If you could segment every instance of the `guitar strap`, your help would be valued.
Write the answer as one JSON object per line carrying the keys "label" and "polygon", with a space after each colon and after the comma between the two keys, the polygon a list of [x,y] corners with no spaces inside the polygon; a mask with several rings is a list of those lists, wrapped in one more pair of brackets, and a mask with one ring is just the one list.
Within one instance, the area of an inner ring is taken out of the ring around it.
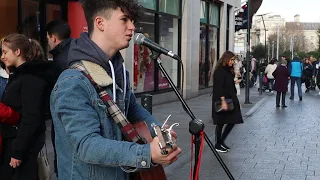
{"label": "guitar strap", "polygon": [[79,61],[74,63],[68,68],[78,70],[84,75],[85,75],[94,87],[99,95],[104,104],[107,106],[105,113],[110,115],[113,120],[117,125],[121,131],[127,141],[133,142],[141,144],[144,143],[144,142],[141,137],[133,127],[133,126],[128,120],[117,105],[113,100],[112,98],[105,89],[98,85],[93,79],[81,61]]}

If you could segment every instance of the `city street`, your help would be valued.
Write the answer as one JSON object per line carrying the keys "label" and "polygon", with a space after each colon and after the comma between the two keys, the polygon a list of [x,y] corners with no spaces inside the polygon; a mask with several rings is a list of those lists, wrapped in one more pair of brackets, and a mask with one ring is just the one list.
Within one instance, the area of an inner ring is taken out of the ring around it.
{"label": "city street", "polygon": [[[317,111],[317,103],[320,98],[317,91],[312,91],[308,94],[303,94],[303,101],[299,102],[297,96],[294,101],[289,100],[289,96],[287,94],[287,102],[288,108],[284,109],[275,107],[275,94],[266,92],[260,97],[256,88],[252,88],[250,97],[251,105],[244,105],[244,89],[242,89],[242,94],[239,98],[242,103],[245,123],[235,127],[226,142],[232,149],[229,153],[220,154],[222,158],[233,175],[237,180],[313,180],[320,179],[320,168],[319,164],[320,160],[320,128],[319,124],[320,111]],[[159,105],[153,107],[153,113],[158,119],[163,120],[170,114],[172,115],[168,123],[169,125],[177,121],[181,125],[175,129],[178,135],[177,143],[183,149],[183,153],[177,162],[165,168],[169,180],[182,179],[189,179],[190,161],[190,136],[188,130],[188,124],[190,119],[182,109],[179,102],[175,102],[167,104]],[[187,101],[197,118],[202,119],[206,126],[205,131],[214,143],[214,126],[211,119],[211,98],[209,93]],[[228,178],[213,154],[207,145],[205,145],[200,175],[200,180],[228,180]],[[52,166],[52,147],[48,136],[47,144],[49,145],[48,154]]]}
{"label": "city street", "polygon": [[[182,166],[190,162],[190,136],[188,128],[189,121],[192,119],[188,116],[182,108],[182,107],[179,101],[176,102],[159,105],[153,107],[153,115],[158,119],[163,122],[167,117],[170,113],[172,115],[168,122],[169,126],[170,125],[176,122],[180,123],[180,125],[174,129],[178,135],[177,144],[183,149],[183,153],[180,158],[175,164],[174,166],[170,166],[166,168],[168,174],[168,178],[171,180],[179,176],[172,176],[171,173],[172,169],[176,173],[182,174],[183,173],[187,173],[188,169],[184,169],[187,171],[182,171],[182,169],[176,169],[175,166],[178,165]],[[189,100],[187,102],[190,107],[197,118],[203,120],[205,124],[205,130],[209,137],[214,141],[214,126],[211,117],[211,112],[212,102],[210,94],[206,94]],[[259,95],[257,88],[250,88],[250,102],[253,104],[244,104],[245,100],[245,89],[241,89],[241,95],[239,96],[239,100],[242,105],[242,112],[244,116],[249,116],[257,109],[258,109],[262,101],[259,101],[264,97]],[[51,127],[50,129],[51,122],[47,121],[47,142],[49,162],[53,172],[53,151],[50,137],[51,131]],[[52,173],[52,180],[56,179]],[[212,153],[207,155],[212,157]],[[187,179],[183,176],[185,178],[177,178],[180,179]],[[136,101],[140,102],[140,98]],[[222,171],[220,174],[224,175]],[[208,159],[205,156],[204,159]],[[256,104],[259,106],[254,106]],[[206,151],[208,150],[206,147]],[[189,167],[187,164],[187,168]]]}
{"label": "city street", "polygon": [[[320,113],[317,107],[319,99],[318,92],[313,91],[309,94],[304,94],[302,103],[297,100],[291,101],[287,95],[287,102],[288,108],[284,109],[275,107],[275,94],[271,95],[266,94],[268,98],[261,104],[259,104],[260,108],[251,116],[245,119],[245,123],[236,127],[225,143],[231,147],[231,152],[220,155],[233,175],[238,180],[320,180],[320,157],[320,134],[319,119]],[[228,180],[227,176],[209,148],[206,146],[203,156],[200,177],[201,180]],[[189,171],[190,165],[188,161],[185,165],[177,163],[166,169],[169,180],[180,179],[189,179]],[[207,129],[208,134],[212,134],[208,127]],[[186,159],[190,158],[189,154]]]}

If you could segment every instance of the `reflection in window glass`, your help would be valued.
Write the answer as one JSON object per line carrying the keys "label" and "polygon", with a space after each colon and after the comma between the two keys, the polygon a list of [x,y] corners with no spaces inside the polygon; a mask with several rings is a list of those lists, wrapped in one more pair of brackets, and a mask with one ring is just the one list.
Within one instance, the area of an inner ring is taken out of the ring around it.
{"label": "reflection in window glass", "polygon": [[39,7],[39,3],[35,1],[27,0],[22,0],[22,22],[20,26],[21,33],[27,36],[28,37],[35,39],[39,41],[40,35],[40,24],[39,20],[40,16]]}
{"label": "reflection in window glass", "polygon": [[205,25],[200,25],[200,33],[199,50],[200,50],[199,55],[199,87],[200,89],[205,88],[205,69],[206,51],[206,43],[207,33],[207,29]]}
{"label": "reflection in window glass", "polygon": [[152,9],[152,10],[156,10],[156,0],[138,0],[138,1],[140,4],[141,5],[145,8]]}
{"label": "reflection in window glass", "polygon": [[180,3],[179,5],[180,0],[159,0],[160,6],[160,11],[163,12],[174,15],[179,15],[179,7]]}
{"label": "reflection in window glass", "polygon": [[[178,32],[179,28],[178,23],[178,19],[170,17],[162,16],[160,16],[160,43],[159,41],[160,46],[164,47],[169,50],[174,51],[172,52],[178,53]],[[177,61],[172,60],[171,58],[163,55],[159,58],[161,58],[163,64],[162,64],[177,87],[178,79],[178,66]],[[158,84],[159,89],[165,89],[170,87],[168,82],[166,78],[163,76],[161,72],[159,72],[159,86]]]}
{"label": "reflection in window glass", "polygon": [[200,8],[200,22],[204,23],[208,23],[207,8],[207,2],[201,1]]}
{"label": "reflection in window glass", "polygon": [[209,23],[218,27],[219,27],[219,19],[220,9],[218,5],[214,4],[210,4],[209,7],[209,21],[210,21]]}
{"label": "reflection in window glass", "polygon": [[[134,90],[135,93],[153,91],[154,89],[154,72],[155,68],[154,61],[150,58],[151,52],[147,47],[135,44],[134,47],[134,82],[133,86]],[[154,19],[154,14],[152,13],[145,12],[141,19],[140,18],[139,24],[136,25],[136,31],[140,33],[143,33],[145,36],[153,41],[155,40],[154,35],[154,24],[155,26]]]}
{"label": "reflection in window glass", "polygon": [[214,62],[218,61],[217,56],[218,36],[218,29],[214,27],[209,27],[209,58],[208,56],[209,62],[209,73],[208,71],[209,86],[213,86],[212,74],[215,67],[214,66],[215,63]]}

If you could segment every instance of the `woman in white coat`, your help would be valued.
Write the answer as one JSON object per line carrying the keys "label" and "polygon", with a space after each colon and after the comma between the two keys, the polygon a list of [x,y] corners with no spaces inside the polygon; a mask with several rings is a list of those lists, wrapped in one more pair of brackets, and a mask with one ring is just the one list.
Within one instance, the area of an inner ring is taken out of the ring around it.
{"label": "woman in white coat", "polygon": [[274,76],[271,74],[276,70],[277,66],[275,63],[277,61],[274,59],[272,59],[267,66],[265,70],[265,73],[267,76],[269,88],[269,92],[273,92],[274,86]]}

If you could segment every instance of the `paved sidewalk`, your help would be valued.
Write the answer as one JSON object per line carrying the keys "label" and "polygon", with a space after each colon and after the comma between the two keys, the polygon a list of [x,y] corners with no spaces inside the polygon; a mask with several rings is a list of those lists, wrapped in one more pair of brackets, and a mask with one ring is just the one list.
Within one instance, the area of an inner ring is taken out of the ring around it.
{"label": "paved sidewalk", "polygon": [[[313,91],[308,94],[303,94],[303,100],[301,103],[296,96],[294,101],[290,100],[287,94],[287,102],[288,108],[284,109],[275,107],[275,94],[269,95],[267,100],[258,106],[261,108],[250,117],[246,118],[245,123],[236,127],[231,133],[225,143],[232,147],[230,153],[220,153],[222,158],[234,176],[236,180],[320,180],[320,124],[319,120],[320,114],[318,103],[320,99],[318,92]],[[200,177],[201,180],[228,180],[228,178],[220,165],[208,147],[206,146],[204,151]],[[167,170],[167,174],[170,180],[179,179],[189,179],[189,171],[190,163],[175,165],[174,170]]]}
{"label": "paved sidewalk", "polygon": [[[158,119],[163,122],[167,117],[170,113],[172,115],[168,123],[170,125],[177,122],[180,123],[180,126],[174,129],[178,135],[177,144],[183,149],[183,153],[180,159],[174,164],[183,166],[190,161],[189,159],[184,157],[190,157],[190,136],[188,128],[189,121],[191,120],[190,118],[183,109],[180,102],[175,102],[159,105],[153,107],[153,115]],[[214,126],[212,122],[211,113],[212,102],[210,94],[206,94],[186,101],[197,118],[202,120],[205,124],[205,130],[208,135],[211,139],[214,139],[213,135],[214,133]],[[250,116],[257,108],[252,109],[252,107],[264,97],[259,95],[257,88],[250,88],[250,102],[253,104],[244,104],[245,100],[245,89],[241,89],[241,96],[239,96],[239,100],[242,105],[242,110],[243,116]],[[53,167],[53,151],[51,142],[50,137],[50,122],[48,122],[47,131],[47,142],[49,161],[52,169]],[[180,172],[180,170],[175,168],[175,166],[170,166],[165,169],[167,171],[169,179],[187,179],[186,175],[181,177],[178,176],[172,176],[170,172],[172,170]],[[52,174],[52,180],[56,179]],[[182,170],[181,173],[185,173]],[[206,152],[208,149],[206,147]],[[211,152],[210,156],[213,154]]]}

